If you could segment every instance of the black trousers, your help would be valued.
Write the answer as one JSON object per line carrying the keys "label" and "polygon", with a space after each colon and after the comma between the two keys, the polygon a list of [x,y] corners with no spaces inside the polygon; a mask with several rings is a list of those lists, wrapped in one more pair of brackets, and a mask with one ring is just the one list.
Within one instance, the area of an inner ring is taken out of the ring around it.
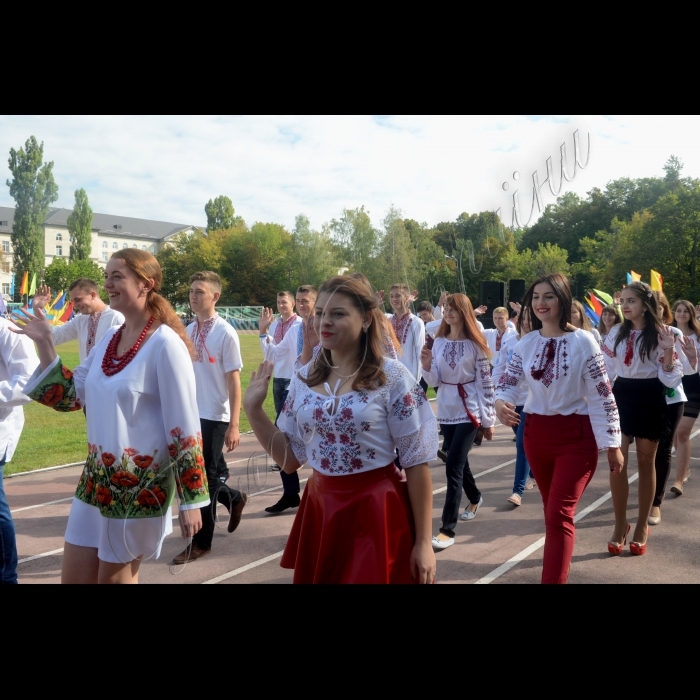
{"label": "black trousers", "polygon": [[218,479],[217,469],[219,460],[223,458],[223,449],[225,436],[229,423],[200,419],[203,445],[203,453],[211,503],[207,506],[201,509],[202,521],[202,528],[193,538],[193,542],[202,549],[207,549],[211,548],[215,525],[216,503],[220,503],[228,509],[239,503],[242,497],[240,492],[227,486]]}
{"label": "black trousers", "polygon": [[475,504],[479,502],[481,493],[477,486],[469,465],[468,454],[477,431],[472,422],[455,424],[442,424],[442,429],[446,442],[450,445],[446,464],[447,490],[442,516],[442,526],[439,531],[449,537],[454,537],[463,490],[467,496],[470,503]]}
{"label": "black trousers", "polygon": [[655,507],[659,507],[663,501],[665,489],[671,466],[671,455],[674,437],[684,411],[685,403],[681,402],[667,406],[667,424],[666,429],[658,444],[655,460],[656,482],[656,490],[653,505]]}

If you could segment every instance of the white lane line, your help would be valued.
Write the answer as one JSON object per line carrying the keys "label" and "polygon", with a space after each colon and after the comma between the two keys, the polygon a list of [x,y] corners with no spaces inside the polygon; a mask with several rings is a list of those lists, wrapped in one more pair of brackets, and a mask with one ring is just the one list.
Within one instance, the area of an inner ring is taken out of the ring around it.
{"label": "white lane line", "polygon": [[36,555],[21,559],[16,563],[22,564],[30,561],[46,557],[63,553],[63,548],[62,548],[48,552]]}
{"label": "white lane line", "polygon": [[14,509],[10,511],[12,514],[28,510],[51,505],[65,502],[73,500],[73,495],[69,497],[60,499],[52,501],[24,507]]}
{"label": "white lane line", "polygon": [[[514,463],[516,459],[511,460],[486,470],[474,475],[475,479]],[[444,486],[433,491],[433,496],[439,493],[446,492],[448,486]]]}
{"label": "white lane line", "polygon": [[[520,552],[485,576],[475,582],[477,584],[489,584],[512,568],[518,563],[543,546],[545,541],[544,536]],[[611,492],[608,492],[595,501],[577,515],[574,520],[575,523],[587,515],[595,510],[601,505],[611,498]],[[632,483],[638,479],[638,472],[628,478],[628,483]],[[700,430],[696,430],[690,437],[691,440],[700,434]]]}
{"label": "white lane line", "polygon": [[274,560],[281,558],[283,554],[284,550],[278,552],[229,572],[204,582],[203,585],[210,584],[215,584],[240,574]]}

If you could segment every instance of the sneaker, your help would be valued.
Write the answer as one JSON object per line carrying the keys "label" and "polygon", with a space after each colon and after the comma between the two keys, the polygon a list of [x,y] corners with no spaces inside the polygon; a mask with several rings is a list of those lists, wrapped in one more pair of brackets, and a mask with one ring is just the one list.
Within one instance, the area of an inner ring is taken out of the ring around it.
{"label": "sneaker", "polygon": [[518,493],[514,493],[506,500],[510,503],[511,503],[516,506],[520,506],[521,504],[521,497]]}
{"label": "sneaker", "polygon": [[446,463],[448,457],[448,453],[442,449],[438,449],[437,454],[437,455],[442,461]]}
{"label": "sneaker", "polygon": [[450,538],[446,540],[440,540],[437,536],[433,536],[432,541],[432,545],[434,549],[442,550],[447,548],[453,545],[455,541],[454,537]]}
{"label": "sneaker", "polygon": [[180,565],[194,561],[210,553],[212,548],[206,549],[202,549],[194,543],[193,543],[173,559],[173,564]]}
{"label": "sneaker", "polygon": [[300,504],[300,498],[299,494],[295,494],[291,495],[283,495],[281,499],[277,503],[272,506],[265,508],[265,512],[272,514],[278,514],[289,508],[297,508]]}
{"label": "sneaker", "polygon": [[479,497],[481,498],[476,506],[476,510],[471,511],[468,506],[464,511],[461,517],[461,520],[466,521],[474,519],[479,508],[483,502],[483,497]]}
{"label": "sneaker", "polygon": [[230,512],[230,516],[227,529],[229,533],[233,533],[237,528],[241,520],[242,511],[249,499],[248,495],[245,493],[241,493],[241,498],[238,504],[232,507]]}

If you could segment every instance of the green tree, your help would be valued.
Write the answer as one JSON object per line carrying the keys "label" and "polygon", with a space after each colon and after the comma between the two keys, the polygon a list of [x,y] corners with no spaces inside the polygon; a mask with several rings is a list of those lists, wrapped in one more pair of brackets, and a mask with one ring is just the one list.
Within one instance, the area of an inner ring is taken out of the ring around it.
{"label": "green tree", "polygon": [[321,232],[312,230],[308,217],[300,213],[295,220],[295,227],[292,233],[291,247],[288,258],[290,286],[292,290],[302,284],[312,284],[318,287],[326,279],[337,274],[343,263],[339,250],[334,244],[329,224],[324,224]]}
{"label": "green tree", "polygon": [[380,235],[378,230],[372,226],[369,214],[363,206],[355,209],[343,209],[342,215],[339,220],[331,219],[330,227],[341,249],[344,261],[351,271],[358,271],[370,277],[372,265],[379,246]]}
{"label": "green tree", "polygon": [[16,275],[20,278],[23,270],[38,273],[44,265],[44,238],[43,223],[47,217],[50,204],[58,199],[58,187],[53,178],[53,162],[43,163],[43,142],[39,145],[35,137],[31,136],[20,150],[10,149],[9,166],[13,178],[6,182],[16,203],[12,236],[13,252],[13,264]]}
{"label": "green tree", "polygon": [[92,224],[93,212],[89,204],[87,195],[84,189],[75,190],[75,201],[73,212],[67,217],[67,225],[72,241],[70,248],[70,257],[71,261],[78,260],[86,260],[90,259],[92,250]]}
{"label": "green tree", "polygon": [[102,299],[107,302],[107,297],[103,287],[104,279],[104,270],[95,262],[91,260],[72,260],[68,261],[64,258],[54,258],[53,262],[44,271],[44,282],[55,292],[59,290],[68,291],[70,284],[80,278],[90,278],[97,284]]}
{"label": "green tree", "polygon": [[224,195],[220,195],[214,200],[210,200],[204,207],[207,218],[207,231],[227,230],[239,226],[243,221],[241,217],[235,215],[235,211],[231,199]]}

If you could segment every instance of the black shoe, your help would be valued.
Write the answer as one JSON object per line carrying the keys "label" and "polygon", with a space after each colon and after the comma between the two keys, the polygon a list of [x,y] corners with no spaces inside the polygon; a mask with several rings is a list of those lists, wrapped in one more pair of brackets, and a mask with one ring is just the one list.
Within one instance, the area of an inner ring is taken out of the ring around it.
{"label": "black shoe", "polygon": [[300,504],[300,499],[299,494],[295,494],[291,495],[283,495],[281,499],[277,503],[272,506],[265,508],[265,512],[273,514],[278,514],[289,508],[297,508]]}
{"label": "black shoe", "polygon": [[437,454],[437,455],[442,461],[446,463],[448,457],[448,453],[442,449],[438,449]]}
{"label": "black shoe", "polygon": [[474,447],[475,446],[480,446],[482,443],[484,433],[484,429],[480,427],[479,428],[473,442]]}

